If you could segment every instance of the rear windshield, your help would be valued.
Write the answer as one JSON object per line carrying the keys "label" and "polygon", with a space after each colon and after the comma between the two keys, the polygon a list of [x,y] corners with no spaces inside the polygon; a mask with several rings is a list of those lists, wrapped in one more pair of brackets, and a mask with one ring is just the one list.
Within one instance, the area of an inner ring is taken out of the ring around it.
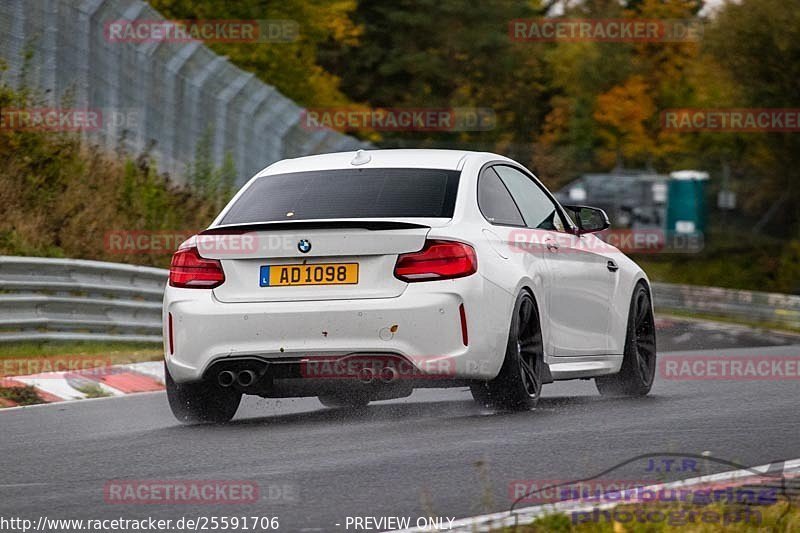
{"label": "rear windshield", "polygon": [[348,169],[304,172],[274,175],[258,178],[234,204],[222,220],[221,224],[233,224],[316,219],[354,218],[401,218],[412,217],[435,218],[452,218],[460,171],[432,169],[404,169]]}

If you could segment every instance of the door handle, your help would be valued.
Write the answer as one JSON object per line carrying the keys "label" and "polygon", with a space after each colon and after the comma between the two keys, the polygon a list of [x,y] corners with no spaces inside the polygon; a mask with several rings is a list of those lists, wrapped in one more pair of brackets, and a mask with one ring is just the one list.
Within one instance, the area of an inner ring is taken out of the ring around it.
{"label": "door handle", "polygon": [[607,267],[610,272],[615,272],[619,270],[619,267],[614,261],[610,260],[607,263]]}

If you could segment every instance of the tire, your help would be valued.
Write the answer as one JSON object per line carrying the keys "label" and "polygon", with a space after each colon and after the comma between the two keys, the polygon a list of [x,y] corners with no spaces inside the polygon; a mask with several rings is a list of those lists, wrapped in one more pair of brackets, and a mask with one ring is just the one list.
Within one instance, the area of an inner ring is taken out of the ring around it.
{"label": "tire", "polygon": [[240,403],[242,394],[234,389],[221,387],[203,382],[197,383],[176,383],[171,376],[165,362],[165,380],[168,402],[173,414],[181,423],[224,423],[230,421],[236,413]]}
{"label": "tire", "polygon": [[609,376],[603,376],[595,378],[596,387],[602,396],[628,396],[637,397],[647,395],[651,389],[654,379],[656,367],[656,335],[650,295],[646,286],[640,282],[633,291],[629,312],[623,360],[620,373]]}
{"label": "tire", "polygon": [[335,408],[344,408],[351,409],[364,408],[370,403],[370,399],[368,397],[361,395],[327,395],[317,397],[324,407]]}
{"label": "tire", "polygon": [[487,383],[488,382],[478,381],[470,384],[470,391],[474,400],[480,405],[484,407],[491,407],[491,398],[488,390]]}
{"label": "tire", "polygon": [[474,399],[482,405],[503,410],[527,410],[536,406],[541,393],[544,371],[543,344],[538,309],[532,296],[527,292],[523,292],[518,297],[514,307],[503,365],[497,377],[489,381],[472,383],[470,389]]}

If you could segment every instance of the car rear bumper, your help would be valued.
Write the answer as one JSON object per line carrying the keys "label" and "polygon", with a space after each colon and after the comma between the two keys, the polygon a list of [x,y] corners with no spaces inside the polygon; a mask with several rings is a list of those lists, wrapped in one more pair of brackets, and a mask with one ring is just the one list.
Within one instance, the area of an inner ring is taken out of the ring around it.
{"label": "car rear bumper", "polygon": [[[510,296],[478,275],[460,279],[412,284],[399,296],[390,298],[314,301],[229,303],[217,301],[210,290],[167,288],[164,301],[164,324],[165,356],[170,373],[176,382],[199,381],[212,364],[228,358],[255,356],[261,359],[304,358],[312,359],[351,354],[397,354],[411,362],[418,370],[456,379],[490,379],[497,374],[502,363],[508,331],[508,313],[497,313],[497,309],[510,309]],[[463,342],[460,308],[464,304],[468,343]],[[173,332],[168,331],[171,313]],[[170,353],[170,334],[174,353]]]}

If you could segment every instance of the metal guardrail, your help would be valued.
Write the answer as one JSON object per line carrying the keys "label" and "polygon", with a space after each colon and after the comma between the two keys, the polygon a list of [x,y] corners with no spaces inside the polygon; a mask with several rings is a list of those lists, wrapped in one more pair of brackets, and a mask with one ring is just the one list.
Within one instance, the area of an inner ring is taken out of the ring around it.
{"label": "metal guardrail", "polygon": [[774,324],[800,329],[800,296],[783,294],[699,286],[652,283],[652,288],[654,295],[654,303],[657,311],[673,311],[688,312],[713,316]]}
{"label": "metal guardrail", "polygon": [[97,261],[9,256],[0,256],[0,342],[52,340],[99,340],[104,341],[161,342],[161,307],[168,270]]}
{"label": "metal guardrail", "polygon": [[[0,342],[52,340],[78,340],[162,342],[161,309],[164,288],[168,274],[168,270],[113,263],[83,260],[0,256]],[[800,329],[800,296],[707,287],[653,283],[654,300],[657,311],[681,311],[779,324]]]}

